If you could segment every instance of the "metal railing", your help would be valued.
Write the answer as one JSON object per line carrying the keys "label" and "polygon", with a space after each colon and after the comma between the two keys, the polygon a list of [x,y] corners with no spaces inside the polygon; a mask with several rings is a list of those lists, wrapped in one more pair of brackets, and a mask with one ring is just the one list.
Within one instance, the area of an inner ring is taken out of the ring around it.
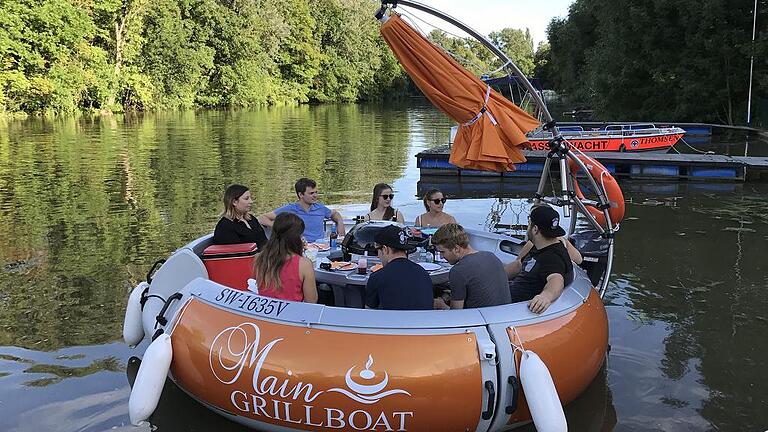
{"label": "metal railing", "polygon": [[[510,75],[515,76],[527,91],[540,111],[545,123],[545,128],[552,132],[552,138],[549,143],[550,151],[543,168],[535,199],[563,208],[565,218],[573,216],[568,235],[573,233],[577,211],[582,214],[591,226],[608,241],[609,247],[608,263],[605,274],[598,290],[602,298],[606,290],[613,260],[613,242],[616,229],[608,212],[610,205],[604,188],[591,176],[587,176],[588,183],[597,196],[597,204],[587,204],[576,196],[568,161],[572,161],[580,171],[589,172],[585,164],[574,152],[581,153],[564,138],[540,95],[515,63],[500,49],[484,36],[459,20],[432,7],[410,0],[381,0],[382,7],[375,15],[381,20],[388,11],[399,6],[407,6],[431,15],[453,25],[474,38],[499,58]],[[549,198],[544,196],[544,191],[548,184],[553,159],[557,161],[560,173],[561,196]],[[602,211],[607,224],[604,228],[587,210],[586,205],[590,205]]]}

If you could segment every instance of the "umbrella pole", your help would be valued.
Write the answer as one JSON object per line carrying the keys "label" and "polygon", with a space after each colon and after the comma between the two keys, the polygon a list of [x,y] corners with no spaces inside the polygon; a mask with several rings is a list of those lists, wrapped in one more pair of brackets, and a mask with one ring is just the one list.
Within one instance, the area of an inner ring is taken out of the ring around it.
{"label": "umbrella pole", "polygon": [[476,39],[484,46],[498,57],[505,62],[504,66],[511,70],[514,75],[518,77],[542,112],[545,121],[553,124],[553,135],[560,136],[558,128],[554,125],[553,118],[548,110],[541,97],[527,78],[510,58],[500,49],[484,36],[462,22],[455,18],[429,6],[410,0],[381,0],[382,7],[376,15],[377,19],[381,20],[388,5],[394,8],[398,5],[408,6],[426,13],[441,19],[455,26]]}
{"label": "umbrella pole", "polygon": [[510,58],[500,49],[484,36],[457,19],[429,6],[410,0],[381,0],[382,7],[376,14],[376,19],[383,20],[387,9],[401,5],[414,8],[443,20],[455,26],[473,37],[504,62],[504,66],[516,76],[528,91],[531,97],[540,110],[545,121],[544,130],[552,130],[553,138],[550,142],[551,151],[545,163],[545,169],[542,173],[537,194],[536,200],[540,200],[549,174],[550,159],[557,157],[560,161],[562,196],[558,205],[565,207],[566,216],[570,211],[569,206],[575,212],[577,208],[585,213],[591,225],[605,236],[611,239],[615,231],[607,211],[609,205],[606,194],[592,177],[588,175],[588,180],[593,188],[597,193],[600,205],[607,219],[607,230],[602,228],[584,209],[584,204],[574,195],[569,183],[565,178],[568,174],[568,168],[564,158],[570,158],[582,169],[587,170],[583,162],[570,153],[568,147],[541,96],[527,78]]}

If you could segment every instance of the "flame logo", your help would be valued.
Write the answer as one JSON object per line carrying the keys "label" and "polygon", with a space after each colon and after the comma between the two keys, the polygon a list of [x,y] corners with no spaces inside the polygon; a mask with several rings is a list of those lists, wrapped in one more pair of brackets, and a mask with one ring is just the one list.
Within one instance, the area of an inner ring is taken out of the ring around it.
{"label": "flame logo", "polygon": [[[347,372],[345,376],[345,384],[348,389],[338,388],[329,389],[328,392],[338,392],[358,402],[365,404],[373,404],[378,402],[385,397],[396,394],[404,394],[410,396],[410,393],[404,390],[398,389],[383,391],[386,387],[389,379],[388,374],[384,371],[384,376],[382,380],[377,383],[369,384],[360,384],[353,379],[352,373],[356,366],[352,366]],[[377,375],[371,368],[374,362],[372,355],[369,354],[368,359],[363,370],[360,371],[357,375],[364,380],[369,381],[373,380]]]}

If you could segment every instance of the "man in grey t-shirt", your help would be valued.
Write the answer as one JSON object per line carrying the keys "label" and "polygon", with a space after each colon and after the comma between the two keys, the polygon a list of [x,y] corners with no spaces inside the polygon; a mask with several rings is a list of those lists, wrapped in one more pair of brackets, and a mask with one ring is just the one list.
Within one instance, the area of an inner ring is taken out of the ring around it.
{"label": "man in grey t-shirt", "polygon": [[440,227],[432,237],[432,243],[450,264],[454,265],[450,272],[449,277],[451,288],[451,309],[486,307],[511,303],[511,296],[503,263],[493,253],[474,250],[469,244],[468,235],[460,225],[451,222]]}

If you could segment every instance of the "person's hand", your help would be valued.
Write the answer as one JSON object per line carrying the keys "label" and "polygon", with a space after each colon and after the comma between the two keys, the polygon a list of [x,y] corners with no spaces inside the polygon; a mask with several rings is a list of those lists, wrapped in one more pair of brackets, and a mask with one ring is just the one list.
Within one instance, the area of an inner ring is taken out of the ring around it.
{"label": "person's hand", "polygon": [[529,310],[536,314],[540,314],[544,312],[552,303],[548,296],[542,293],[542,294],[537,295],[530,301],[528,306]]}
{"label": "person's hand", "polygon": [[433,309],[438,310],[445,310],[450,309],[450,307],[445,301],[442,297],[438,297],[433,299]]}

